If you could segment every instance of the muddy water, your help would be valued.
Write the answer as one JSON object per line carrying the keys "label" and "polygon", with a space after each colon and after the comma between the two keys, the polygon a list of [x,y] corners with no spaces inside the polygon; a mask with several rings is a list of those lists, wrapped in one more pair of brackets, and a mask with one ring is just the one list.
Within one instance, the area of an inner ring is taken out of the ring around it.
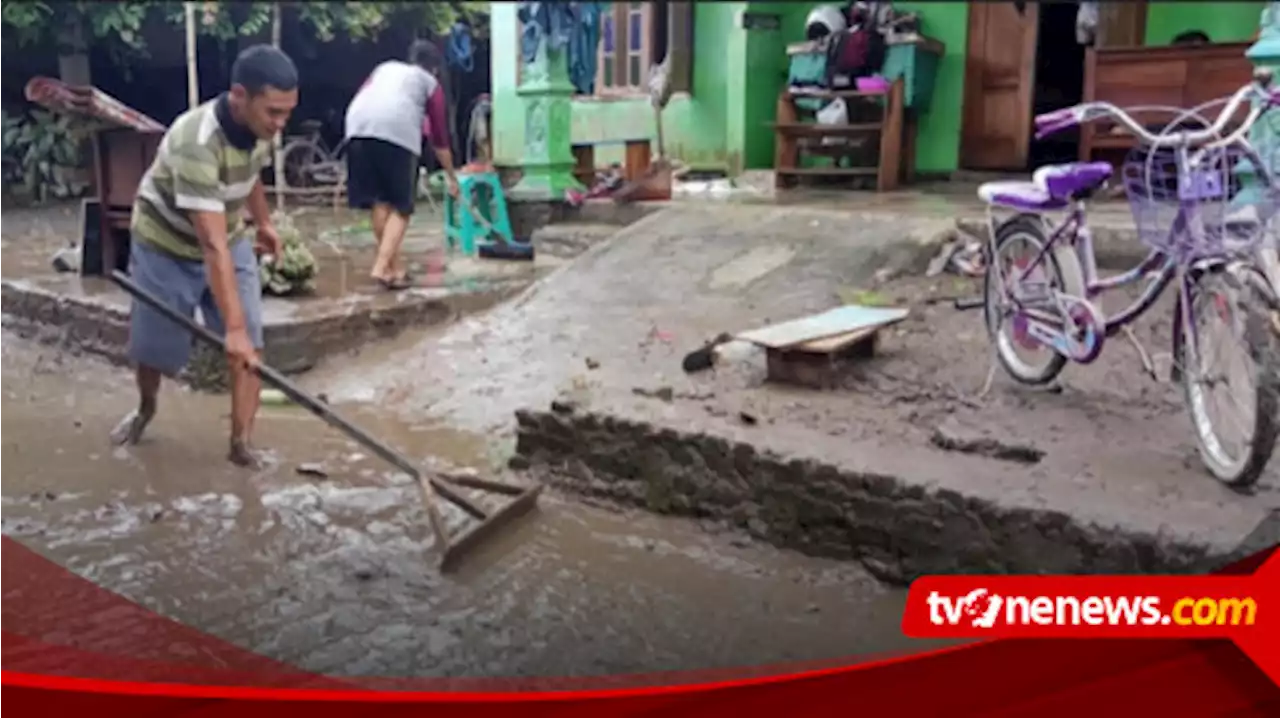
{"label": "muddy water", "polygon": [[[903,593],[885,589],[852,566],[781,552],[717,529],[544,496],[538,510],[470,556],[458,574],[442,577],[432,567],[431,540],[415,486],[298,408],[269,407],[260,420],[258,434],[275,464],[259,474],[232,469],[223,460],[227,400],[166,387],[150,439],[128,451],[108,448],[104,434],[133,400],[126,372],[3,337],[3,432],[3,532],[93,580],[161,613],[253,650],[315,670],[342,675],[575,675],[734,666],[837,657],[912,646],[898,632]],[[501,463],[501,450],[485,439],[426,425],[396,425],[355,407],[344,407],[361,424],[412,454],[488,471]],[[313,478],[294,472],[302,461],[322,464],[329,478]]]}

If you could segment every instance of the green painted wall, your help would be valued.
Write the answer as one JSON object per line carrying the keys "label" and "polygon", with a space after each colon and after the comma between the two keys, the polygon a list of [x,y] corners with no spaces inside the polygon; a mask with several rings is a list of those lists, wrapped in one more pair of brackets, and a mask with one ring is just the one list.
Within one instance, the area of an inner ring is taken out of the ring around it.
{"label": "green painted wall", "polygon": [[945,46],[945,53],[941,59],[929,110],[919,117],[916,154],[916,171],[923,173],[944,173],[954,171],[958,165],[967,42],[968,4],[964,2],[894,2],[896,9],[920,13],[922,33],[937,40]]}
{"label": "green painted wall", "polygon": [[[746,45],[733,31],[735,18],[746,3],[699,3],[695,7],[692,93],[673,96],[664,113],[664,137],[668,153],[697,168],[735,169],[741,165],[737,152],[729,149],[743,146],[729,143],[729,115],[730,99],[736,92],[740,96],[746,75],[741,59]],[[518,165],[524,140],[524,112],[522,100],[516,93],[519,56],[517,3],[491,3],[491,43],[495,162],[499,165]],[[656,137],[655,118],[646,97],[612,99],[583,97],[573,101],[572,138],[576,142]],[[598,166],[622,159],[621,147],[600,147],[595,152]],[[512,38],[508,43],[499,38]]]}
{"label": "green painted wall", "polygon": [[1145,44],[1150,47],[1170,44],[1174,37],[1186,31],[1197,30],[1205,32],[1213,42],[1241,42],[1250,40],[1257,29],[1264,2],[1153,2],[1148,5]]}

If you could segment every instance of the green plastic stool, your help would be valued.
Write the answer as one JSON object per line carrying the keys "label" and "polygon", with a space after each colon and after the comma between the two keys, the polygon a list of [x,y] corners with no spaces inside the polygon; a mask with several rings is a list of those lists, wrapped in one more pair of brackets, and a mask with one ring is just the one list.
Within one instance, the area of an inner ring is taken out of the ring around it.
{"label": "green plastic stool", "polygon": [[[514,238],[504,195],[498,175],[494,172],[458,175],[460,200],[446,193],[444,206],[446,242],[449,249],[457,249],[467,256],[477,256],[479,245],[493,243],[514,244]],[[485,221],[478,221],[476,214]]]}

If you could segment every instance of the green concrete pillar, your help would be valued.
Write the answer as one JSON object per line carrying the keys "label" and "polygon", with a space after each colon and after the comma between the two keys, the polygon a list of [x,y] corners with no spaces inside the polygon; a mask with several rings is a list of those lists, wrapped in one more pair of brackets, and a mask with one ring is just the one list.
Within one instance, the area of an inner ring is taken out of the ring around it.
{"label": "green concrete pillar", "polygon": [[[1256,68],[1268,68],[1280,76],[1280,2],[1268,2],[1261,13],[1259,38],[1246,52],[1246,56]],[[1258,120],[1250,131],[1250,140],[1264,162],[1273,164],[1272,171],[1280,167],[1280,131],[1280,119],[1274,111],[1269,111]],[[1238,173],[1243,189],[1238,193],[1235,203],[1241,205],[1256,202],[1260,197],[1251,164],[1243,161],[1238,167]]]}
{"label": "green concrete pillar", "polygon": [[571,141],[571,120],[573,87],[569,80],[567,49],[555,50],[549,47],[549,39],[544,37],[533,63],[523,63],[521,82],[516,93],[522,98],[525,112],[525,144],[521,160],[522,178],[508,193],[513,201],[540,202],[563,201],[566,189],[583,189],[573,175],[574,163]]}

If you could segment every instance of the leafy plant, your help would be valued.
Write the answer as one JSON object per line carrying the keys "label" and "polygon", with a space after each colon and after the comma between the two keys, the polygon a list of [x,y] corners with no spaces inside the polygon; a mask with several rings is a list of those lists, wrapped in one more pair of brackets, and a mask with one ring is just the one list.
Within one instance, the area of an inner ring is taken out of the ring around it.
{"label": "leafy plant", "polygon": [[82,165],[81,145],[87,127],[78,127],[72,117],[37,108],[26,118],[4,115],[2,144],[5,183],[23,186],[36,201],[42,202],[51,197],[64,198],[76,196],[86,189],[86,185],[69,176],[69,171]]}
{"label": "leafy plant", "polygon": [[15,185],[23,184],[23,175],[21,162],[16,151],[16,139],[21,130],[21,118],[13,116],[0,112],[0,124],[2,124],[2,152],[0,156],[3,160],[3,183],[6,188]]}
{"label": "leafy plant", "polygon": [[274,220],[282,241],[281,256],[275,257],[269,262],[263,262],[260,266],[260,277],[264,293],[280,296],[290,296],[314,291],[314,281],[318,268],[315,257],[303,241],[301,235],[289,216],[277,213]]}
{"label": "leafy plant", "polygon": [[[211,1],[199,3],[197,10],[197,33],[226,42],[239,37],[257,36],[272,25],[273,8],[278,4],[286,15],[294,14],[322,43],[332,41],[340,31],[355,40],[376,40],[382,29],[406,23],[422,29],[425,34],[444,35],[458,20],[470,23],[476,36],[488,34],[488,3],[467,0],[445,2],[223,2]],[[55,42],[61,55],[85,53],[91,44],[103,48],[126,72],[133,60],[149,57],[143,30],[149,18],[158,17],[180,28],[185,22],[184,3],[173,0],[127,0],[120,2],[71,2],[55,4],[48,2],[8,2],[0,6],[0,26],[21,45]]]}

